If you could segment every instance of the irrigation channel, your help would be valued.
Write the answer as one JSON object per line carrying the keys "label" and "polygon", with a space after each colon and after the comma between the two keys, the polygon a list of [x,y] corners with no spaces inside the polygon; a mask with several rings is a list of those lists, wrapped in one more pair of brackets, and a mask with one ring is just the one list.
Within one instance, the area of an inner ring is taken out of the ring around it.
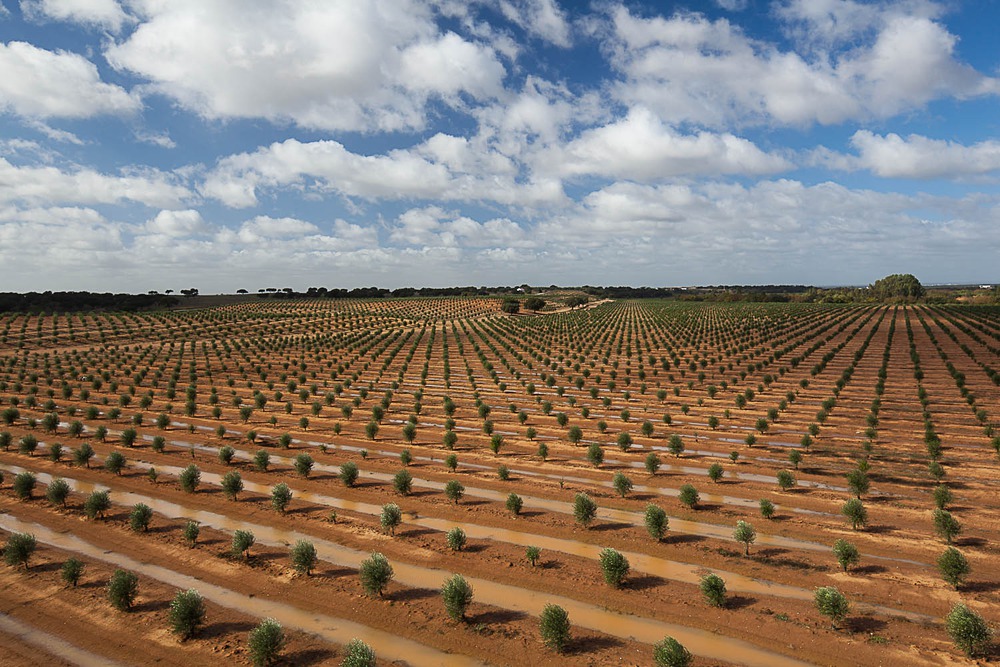
{"label": "irrigation channel", "polygon": [[[39,630],[5,614],[0,614],[0,632],[13,636],[23,642],[34,646],[49,655],[59,658],[79,667],[125,667],[121,664],[103,656],[99,656],[71,644],[61,638]],[[0,526],[9,516],[0,513]],[[24,524],[31,526],[38,524]]]}

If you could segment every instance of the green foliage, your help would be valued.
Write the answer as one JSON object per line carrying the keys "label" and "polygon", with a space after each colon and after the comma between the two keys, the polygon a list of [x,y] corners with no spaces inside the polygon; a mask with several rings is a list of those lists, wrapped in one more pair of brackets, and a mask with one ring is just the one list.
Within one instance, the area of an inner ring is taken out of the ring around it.
{"label": "green foliage", "polygon": [[380,523],[383,529],[388,530],[391,535],[394,535],[395,528],[400,525],[402,518],[401,510],[397,504],[389,503],[382,506],[380,517]]}
{"label": "green foliage", "polygon": [[644,462],[645,470],[651,475],[655,475],[658,470],[661,466],[661,459],[654,451],[647,454]]}
{"label": "green foliage", "polygon": [[359,569],[359,576],[363,588],[368,594],[381,596],[383,591],[393,577],[393,570],[389,562],[384,555],[378,552],[374,552],[362,562]]}
{"label": "green foliage", "polygon": [[589,526],[596,516],[597,508],[596,504],[586,493],[577,493],[574,499],[574,517],[577,522],[585,527]]}
{"label": "green foliage", "polygon": [[506,499],[506,507],[510,512],[516,516],[519,515],[523,506],[523,500],[515,493],[511,492]]}
{"label": "green foliage", "polygon": [[126,458],[120,452],[112,451],[106,456],[104,466],[106,470],[116,475],[121,475],[122,471],[126,465]]}
{"label": "green foliage", "polygon": [[667,637],[654,645],[653,654],[655,664],[659,667],[689,667],[693,656],[684,646],[671,637]]}
{"label": "green foliage", "polygon": [[759,500],[759,507],[761,516],[766,519],[771,519],[775,513],[775,505],[769,499],[763,498]]}
{"label": "green foliage", "polygon": [[965,578],[971,571],[970,565],[964,555],[954,547],[948,547],[937,560],[938,569],[945,581],[957,589],[961,586]]}
{"label": "green foliage", "polygon": [[831,619],[834,628],[836,628],[838,623],[849,613],[850,606],[846,597],[835,587],[818,587],[814,593],[814,602],[819,612],[823,615]]}
{"label": "green foliage", "polygon": [[84,564],[80,561],[74,558],[70,558],[60,567],[60,577],[63,582],[69,585],[77,586],[84,570]]}
{"label": "green foliage", "polygon": [[235,470],[231,470],[224,475],[221,480],[221,486],[227,498],[231,500],[237,500],[239,493],[243,491],[244,485],[240,473]]}
{"label": "green foliage", "polygon": [[265,619],[248,634],[248,652],[255,667],[265,667],[273,663],[285,645],[285,638],[283,629],[280,623],[272,618]]}
{"label": "green foliage", "polygon": [[654,539],[658,541],[662,540],[668,528],[669,520],[665,511],[657,505],[649,504],[646,508],[644,516],[644,523],[648,533]]}
{"label": "green foliage", "polygon": [[65,506],[66,502],[71,490],[69,484],[63,479],[57,478],[52,480],[46,489],[46,498],[52,505]]}
{"label": "green foliage", "polygon": [[87,517],[91,519],[102,518],[111,506],[109,491],[105,490],[94,490],[88,497],[84,503],[84,510]]}
{"label": "green foliage", "polygon": [[345,658],[341,663],[341,667],[376,667],[376,655],[373,649],[367,644],[360,639],[354,638],[345,646]]}
{"label": "green foliage", "polygon": [[633,489],[633,484],[629,478],[623,473],[619,471],[614,474],[612,481],[612,486],[622,499]]}
{"label": "green foliage", "polygon": [[699,502],[700,498],[698,493],[694,486],[690,484],[684,484],[679,489],[679,498],[680,502],[691,509],[695,509]]}
{"label": "green foliage", "polygon": [[454,551],[461,551],[465,545],[467,540],[465,532],[459,527],[454,527],[446,533],[446,541],[449,547]]}
{"label": "green foliage", "polygon": [[137,503],[130,512],[129,519],[130,529],[134,532],[144,532],[148,531],[149,524],[153,516],[153,511],[149,506],[142,503]]}
{"label": "green foliage", "polygon": [[120,569],[116,569],[113,573],[106,587],[106,594],[109,601],[113,607],[120,611],[128,611],[133,605],[138,593],[138,575],[132,572]]}
{"label": "green foliage", "polygon": [[723,476],[724,470],[722,465],[716,462],[710,465],[707,471],[707,474],[711,481],[717,483]]}
{"label": "green foliage", "polygon": [[198,523],[192,520],[188,520],[185,524],[183,531],[184,540],[188,542],[189,546],[193,548],[196,542],[200,532],[200,527]]}
{"label": "green foliage", "polygon": [[393,486],[397,492],[404,496],[410,494],[412,486],[412,476],[407,469],[402,469],[396,473],[393,479]]}
{"label": "green foliage", "polygon": [[284,513],[293,496],[291,489],[283,482],[277,484],[272,488],[271,495],[271,503],[273,508],[279,512]]}
{"label": "green foliage", "polygon": [[498,466],[497,472],[498,478],[502,481],[508,481],[510,478],[510,470],[506,465],[502,464]]}
{"label": "green foliage", "polygon": [[624,431],[620,432],[617,438],[617,445],[621,451],[626,452],[630,449],[633,443],[633,439],[629,433]]}
{"label": "green foliage", "polygon": [[857,498],[851,498],[845,502],[841,511],[851,524],[853,529],[856,530],[860,527],[865,527],[868,522],[867,510],[861,500]]}
{"label": "green foliage", "polygon": [[843,539],[837,539],[833,546],[833,552],[839,564],[846,573],[851,565],[856,565],[860,560],[860,553],[855,545]]}
{"label": "green foliage", "polygon": [[528,546],[526,549],[526,557],[529,561],[532,567],[534,567],[539,559],[541,551],[539,547],[533,546]]}
{"label": "green foliage", "polygon": [[457,504],[464,494],[465,488],[458,480],[449,480],[445,485],[444,491],[447,498]]}
{"label": "green foliage", "polygon": [[684,452],[685,448],[683,441],[680,435],[676,434],[672,434],[668,440],[668,449],[675,457],[679,457]]}
{"label": "green foliage", "polygon": [[200,483],[201,476],[199,468],[192,463],[180,472],[178,479],[181,488],[188,493],[194,493]]}
{"label": "green foliage", "polygon": [[339,478],[346,487],[353,487],[355,484],[359,475],[359,470],[357,465],[351,461],[347,461],[340,465]]}
{"label": "green foliage", "polygon": [[756,539],[756,531],[752,525],[742,520],[738,520],[733,535],[736,541],[745,545],[745,556],[749,556],[749,546],[754,543]]}
{"label": "green foliage", "polygon": [[25,569],[28,570],[28,563],[37,546],[36,538],[32,534],[24,533],[12,533],[8,538],[4,548],[4,558],[6,563],[11,566],[24,565]]}
{"label": "green foliage", "polygon": [[238,557],[242,555],[246,561],[250,556],[249,550],[255,542],[255,536],[251,531],[238,529],[233,534],[231,542],[231,551],[232,555]]}
{"label": "green foliage", "polygon": [[992,631],[980,615],[967,607],[964,603],[958,602],[945,618],[946,628],[955,645],[971,658],[981,654],[985,654],[990,642]]}
{"label": "green foliage", "polygon": [[853,494],[858,498],[867,493],[870,487],[870,482],[867,472],[859,468],[854,468],[846,474],[846,478],[849,490]]}
{"label": "green foliage", "polygon": [[540,616],[539,626],[542,639],[546,646],[555,651],[560,653],[564,651],[570,640],[570,625],[568,613],[560,605],[546,604]]}
{"label": "green foliage", "polygon": [[92,447],[89,443],[83,442],[73,453],[73,460],[76,465],[82,465],[89,468],[89,461],[94,457],[95,453]]}
{"label": "green foliage", "polygon": [[599,559],[602,572],[606,583],[615,588],[620,588],[629,571],[630,567],[628,561],[625,556],[616,550],[611,548],[606,548],[601,551]]}
{"label": "green foliage", "polygon": [[270,461],[270,456],[268,452],[262,449],[256,452],[253,458],[253,464],[256,470],[263,472],[267,472]]}
{"label": "green foliage", "polygon": [[303,477],[308,477],[312,470],[314,463],[313,457],[306,453],[300,453],[295,456],[293,466],[298,474]]}
{"label": "green foliage", "polygon": [[172,631],[180,636],[182,642],[193,636],[204,621],[206,611],[204,600],[200,594],[194,588],[184,591],[179,591],[170,603],[169,619]]}
{"label": "green foliage", "polygon": [[876,281],[874,284],[868,286],[867,291],[874,300],[882,302],[916,301],[925,296],[926,292],[919,280],[911,274],[892,274]]}
{"label": "green foliage", "polygon": [[953,540],[961,531],[961,524],[950,512],[940,509],[935,509],[933,515],[933,521],[936,533],[941,537],[950,545]]}
{"label": "green foliage", "polygon": [[317,563],[318,558],[315,546],[310,542],[303,540],[299,540],[292,548],[290,554],[293,567],[300,573],[308,576]]}
{"label": "green foliage", "polygon": [[446,612],[451,619],[458,621],[464,620],[466,611],[473,598],[473,589],[466,579],[460,575],[456,574],[446,581],[441,588],[441,593]]}
{"label": "green foliage", "polygon": [[943,510],[953,501],[953,495],[949,488],[945,485],[938,485],[933,491],[933,498],[936,508]]}
{"label": "green foliage", "polygon": [[709,605],[717,607],[724,607],[726,603],[726,588],[724,580],[714,573],[708,573],[700,579],[699,586],[702,594],[705,600]]}
{"label": "green foliage", "polygon": [[587,458],[590,463],[596,467],[600,466],[604,459],[604,452],[599,443],[594,442],[589,445],[587,452]]}
{"label": "green foliage", "polygon": [[795,479],[791,472],[787,470],[779,470],[776,476],[778,486],[784,491],[785,491],[795,486]]}

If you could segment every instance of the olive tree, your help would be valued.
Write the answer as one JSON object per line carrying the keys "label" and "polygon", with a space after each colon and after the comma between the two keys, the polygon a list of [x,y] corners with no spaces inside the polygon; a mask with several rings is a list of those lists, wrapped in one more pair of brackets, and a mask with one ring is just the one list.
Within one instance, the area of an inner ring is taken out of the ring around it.
{"label": "olive tree", "polygon": [[8,538],[4,548],[4,558],[6,563],[12,566],[23,565],[26,571],[28,568],[28,562],[36,549],[37,545],[36,539],[34,535],[26,533],[13,533]]}
{"label": "olive tree", "polygon": [[310,575],[311,571],[316,565],[318,558],[315,546],[310,542],[303,540],[299,540],[292,548],[290,553],[293,566],[298,572],[307,576]]}
{"label": "olive tree", "polygon": [[172,631],[180,636],[183,641],[193,636],[198,629],[203,624],[206,611],[204,600],[200,594],[194,588],[184,591],[179,591],[175,596],[170,605],[169,618]]}
{"label": "olive tree", "polygon": [[948,547],[937,560],[937,564],[939,571],[944,579],[956,589],[960,587],[966,577],[971,571],[970,565],[965,557],[960,551],[953,547]]}
{"label": "olive tree", "polygon": [[456,574],[444,582],[441,593],[446,612],[451,619],[461,621],[465,619],[465,613],[473,597],[473,589],[466,579],[458,574]]}
{"label": "olive tree", "polygon": [[539,622],[540,634],[546,646],[559,653],[563,652],[570,642],[570,625],[568,613],[560,605],[546,604],[540,616]]}
{"label": "olive tree", "polygon": [[709,605],[717,607],[724,607],[726,603],[726,588],[724,580],[714,573],[709,573],[700,578],[699,587],[704,598]]}
{"label": "olive tree", "polygon": [[273,662],[284,647],[285,643],[284,631],[280,623],[272,618],[266,618],[249,633],[248,640],[248,651],[255,667],[265,667]]}
{"label": "olive tree", "polygon": [[379,552],[374,552],[362,562],[359,569],[359,575],[362,586],[367,594],[381,596],[383,591],[393,577],[393,570],[387,558]]}
{"label": "olive tree", "polygon": [[605,581],[614,588],[620,588],[629,571],[630,567],[629,563],[625,556],[616,550],[611,548],[605,548],[600,552],[599,560],[601,568]]}
{"label": "olive tree", "polygon": [[113,573],[106,587],[106,594],[110,603],[119,611],[128,611],[133,605],[138,593],[138,575],[132,572],[120,569],[116,569]]}
{"label": "olive tree", "polygon": [[958,602],[945,618],[946,628],[955,645],[971,658],[986,652],[992,635],[992,631],[980,615],[967,607],[964,603]]}
{"label": "olive tree", "polygon": [[836,587],[818,587],[814,593],[814,602],[819,612],[830,619],[834,628],[837,628],[837,624],[848,614],[850,607],[848,600]]}
{"label": "olive tree", "polygon": [[658,667],[688,667],[693,657],[691,653],[682,645],[678,641],[671,637],[667,637],[654,645],[653,653],[654,661]]}
{"label": "olive tree", "polygon": [[668,528],[669,520],[665,511],[657,505],[649,504],[646,508],[644,516],[644,523],[648,533],[654,539],[658,541],[662,540]]}
{"label": "olive tree", "polygon": [[860,560],[860,553],[855,545],[843,539],[837,539],[833,546],[833,552],[839,564],[846,573],[851,565],[856,565]]}
{"label": "olive tree", "polygon": [[584,493],[577,493],[574,499],[574,517],[577,522],[585,527],[589,526],[596,516],[597,506],[590,496]]}
{"label": "olive tree", "polygon": [[360,639],[354,638],[345,647],[345,658],[341,663],[341,667],[376,667],[376,655],[374,651],[370,646]]}
{"label": "olive tree", "polygon": [[738,520],[733,534],[736,541],[742,543],[745,547],[745,556],[749,557],[749,551],[750,545],[754,543],[756,539],[756,531],[752,525],[742,520]]}
{"label": "olive tree", "polygon": [[380,517],[380,523],[383,529],[389,530],[390,535],[394,535],[395,528],[400,525],[402,518],[401,508],[394,503],[389,503],[382,506]]}

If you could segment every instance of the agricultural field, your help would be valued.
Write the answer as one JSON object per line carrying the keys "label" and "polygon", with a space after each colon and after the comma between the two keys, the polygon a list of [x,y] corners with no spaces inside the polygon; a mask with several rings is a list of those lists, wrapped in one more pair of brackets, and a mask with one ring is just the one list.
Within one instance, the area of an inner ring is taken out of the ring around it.
{"label": "agricultural field", "polygon": [[[690,665],[967,665],[997,652],[977,639],[974,614],[944,620],[960,602],[995,628],[1000,618],[1000,309],[978,306],[856,306],[615,301],[558,313],[501,313],[501,299],[257,301],[172,313],[0,315],[0,664],[253,664],[282,642],[246,638],[267,617],[284,633],[277,665],[342,664],[354,639],[373,648],[379,665],[687,665],[669,636],[693,655]],[[195,589],[205,616],[171,629]],[[134,592],[108,583],[134,573]],[[373,664],[354,643],[351,665]],[[569,636],[560,633],[560,610],[569,616]]]}

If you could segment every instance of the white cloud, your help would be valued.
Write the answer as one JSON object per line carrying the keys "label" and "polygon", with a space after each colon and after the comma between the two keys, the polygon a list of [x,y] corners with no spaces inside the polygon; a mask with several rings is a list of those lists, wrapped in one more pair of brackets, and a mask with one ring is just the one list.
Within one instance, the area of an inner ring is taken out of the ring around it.
{"label": "white cloud", "polygon": [[860,130],[852,136],[850,143],[860,153],[854,164],[858,168],[868,169],[879,176],[894,178],[956,178],[987,175],[1000,171],[1000,141],[987,140],[968,146],[949,141],[934,139],[912,134],[904,138],[894,133],[880,136],[866,130]]}
{"label": "white cloud", "polygon": [[[733,123],[772,122],[801,126],[814,123],[834,124],[858,118],[889,117],[944,97],[964,98],[1000,93],[998,80],[983,75],[955,59],[955,38],[944,26],[925,16],[886,15],[871,37],[843,51],[820,51],[808,60],[794,51],[782,51],[772,44],[755,41],[724,19],[712,21],[698,14],[679,14],[669,18],[639,18],[620,5],[612,11],[614,37],[609,44],[612,64],[626,77],[614,88],[618,97],[629,105],[643,104],[671,122],[689,122],[705,126],[726,126]],[[844,29],[847,34],[855,30],[854,26]]]}
{"label": "white cloud", "polygon": [[261,118],[329,130],[383,131],[420,128],[425,124],[425,106],[434,98],[460,107],[462,94],[480,100],[500,93],[505,70],[489,47],[437,29],[430,8],[413,0],[333,0],[319,2],[256,4],[251,12],[240,0],[224,0],[208,3],[201,0],[145,1],[133,3],[141,24],[129,37],[105,50],[107,59],[116,67],[149,79],[153,89],[208,119]]}
{"label": "white cloud", "polygon": [[161,208],[178,208],[185,201],[191,198],[191,192],[184,187],[176,184],[170,176],[162,172],[150,170],[116,176],[107,175],[88,169],[77,169],[69,172],[53,166],[15,166],[5,159],[0,157],[0,202],[112,204],[130,201]]}
{"label": "white cloud", "polygon": [[96,66],[81,55],[64,51],[48,51],[28,43],[14,41],[0,46],[0,110],[30,118],[84,118],[102,114],[133,114],[141,108],[141,101],[138,95],[128,92],[119,86],[102,82]]}
{"label": "white cloud", "polygon": [[536,241],[530,238],[522,226],[508,218],[497,218],[481,222],[437,206],[410,209],[399,216],[396,224],[391,228],[390,241],[407,246],[466,248],[520,248],[534,246]]}
{"label": "white cloud", "polygon": [[648,181],[683,176],[734,174],[767,174],[789,169],[790,165],[784,158],[763,152],[751,142],[728,133],[720,134],[702,132],[692,135],[683,135],[665,125],[646,108],[636,107],[623,119],[602,127],[589,130],[560,150],[553,152],[548,159],[558,161],[552,168],[564,175],[592,175]]}
{"label": "white cloud", "polygon": [[116,0],[21,0],[21,10],[29,19],[38,21],[47,18],[62,21],[67,21],[109,29],[116,32],[130,19]]}
{"label": "white cloud", "polygon": [[176,144],[169,134],[164,132],[137,131],[135,135],[137,140],[141,142],[169,149],[176,148]]}
{"label": "white cloud", "polygon": [[499,5],[501,11],[507,19],[513,22],[530,34],[537,36],[563,48],[571,47],[570,27],[567,21],[565,13],[554,0],[500,0]]}
{"label": "white cloud", "polygon": [[199,211],[191,209],[184,210],[162,210],[151,220],[146,223],[145,230],[150,233],[163,235],[176,238],[185,237],[205,233],[208,228]]}

